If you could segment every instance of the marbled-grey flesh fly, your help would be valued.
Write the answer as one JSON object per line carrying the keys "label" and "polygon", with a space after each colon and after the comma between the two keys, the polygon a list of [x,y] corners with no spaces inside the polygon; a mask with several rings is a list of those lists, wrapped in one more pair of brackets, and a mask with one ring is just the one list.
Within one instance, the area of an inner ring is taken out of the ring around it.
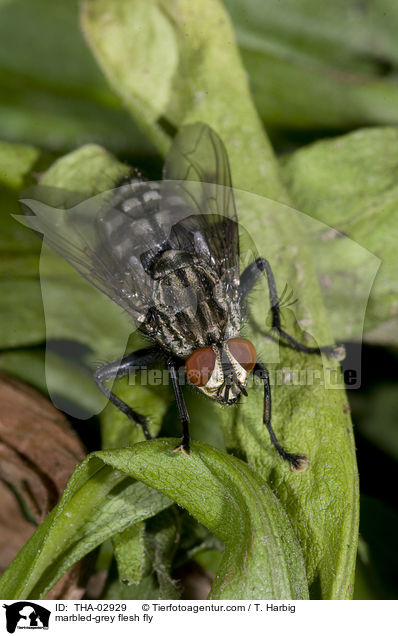
{"label": "marbled-grey flesh fly", "polygon": [[306,465],[306,456],[287,452],[279,442],[271,425],[271,396],[269,374],[258,358],[254,345],[240,334],[247,312],[247,299],[261,273],[265,272],[268,282],[273,330],[293,348],[306,353],[318,354],[322,351],[333,355],[334,347],[309,347],[300,343],[282,329],[280,315],[280,307],[274,278],[269,262],[264,258],[257,258],[240,274],[239,228],[227,154],[220,137],[208,126],[199,123],[183,127],[174,140],[164,168],[163,182],[152,182],[129,177],[114,190],[106,205],[99,208],[77,206],[63,225],[55,215],[37,213],[27,218],[27,225],[43,235],[44,241],[65,259],[88,280],[125,310],[139,330],[149,338],[150,346],[106,364],[96,370],[95,381],[107,398],[129,418],[140,425],[146,438],[151,439],[147,419],[129,406],[105,385],[108,380],[134,373],[162,359],[168,367],[183,429],[180,450],[189,454],[189,418],[181,387],[181,368],[190,382],[206,395],[222,404],[231,405],[247,394],[245,387],[249,373],[257,374],[264,383],[264,422],[276,451],[297,470]]}

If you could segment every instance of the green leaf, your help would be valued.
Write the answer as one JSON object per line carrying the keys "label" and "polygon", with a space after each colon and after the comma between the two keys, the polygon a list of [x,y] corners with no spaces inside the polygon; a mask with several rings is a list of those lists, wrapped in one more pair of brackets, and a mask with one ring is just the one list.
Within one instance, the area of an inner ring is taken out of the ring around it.
{"label": "green leaf", "polygon": [[[61,501],[20,552],[1,579],[0,592],[2,598],[41,598],[72,563],[106,539],[122,531],[131,524],[153,515],[169,505],[169,497],[185,508],[225,543],[225,553],[212,588],[211,598],[306,598],[307,590],[302,553],[283,508],[265,483],[243,462],[205,445],[195,443],[190,456],[172,452],[178,440],[168,439],[140,443],[130,448],[93,453],[76,470],[69,483]],[[153,546],[156,551],[170,550],[170,525],[166,523],[164,539],[158,544],[160,535]],[[145,484],[126,482],[125,474],[140,480]],[[162,496],[149,489],[148,485],[162,492]],[[152,526],[152,532],[158,533],[161,528]],[[156,556],[155,563],[161,564]]]}
{"label": "green leaf", "polygon": [[18,189],[22,187],[26,174],[30,172],[39,156],[39,151],[35,148],[31,146],[19,144],[12,144],[4,142],[0,142],[0,182],[10,188]]}
{"label": "green leaf", "polygon": [[69,402],[71,401],[88,413],[94,413],[100,411],[102,404],[101,395],[92,380],[92,371],[51,351],[24,349],[18,349],[0,352],[0,369],[17,377],[23,381],[35,387],[43,393],[47,394],[47,382],[51,387],[53,394]]}
{"label": "green leaf", "polygon": [[[396,344],[398,340],[398,305],[396,301],[398,289],[398,268],[396,254],[398,188],[396,184],[398,141],[398,128],[386,127],[360,130],[332,140],[321,141],[297,151],[285,162],[283,174],[293,200],[306,213],[330,225],[344,236],[333,235],[314,246],[321,266],[326,265],[329,273],[339,272],[342,262],[351,263],[351,267],[336,277],[335,303],[339,306],[333,317],[335,337],[344,337],[345,328],[352,320],[346,310],[353,310],[351,299],[354,276],[363,277],[365,263],[358,262],[355,244],[348,239],[357,242],[379,258],[381,263],[368,303],[365,324],[365,337],[368,342],[380,344]],[[321,282],[328,294],[328,278],[321,275]]]}
{"label": "green leaf", "polygon": [[147,600],[159,600],[159,587],[154,576],[151,572],[142,578],[139,584],[132,586],[128,586],[118,580],[114,580],[107,585],[104,592],[103,597],[104,600]]}
{"label": "green leaf", "polygon": [[219,566],[222,559],[222,554],[219,550],[203,549],[194,554],[194,561],[200,565],[204,569],[213,574],[215,574]]}
{"label": "green leaf", "polygon": [[[0,188],[0,250],[3,256],[1,263],[1,273],[7,269],[9,259],[12,264],[13,269],[16,269],[14,263],[19,255],[26,259],[31,259],[33,255],[37,256],[40,252],[41,243],[39,238],[27,228],[25,228],[14,219],[12,218],[11,213],[18,213],[19,211],[17,191],[9,189],[5,186]],[[25,161],[20,163],[18,170],[15,165],[15,171],[8,178],[6,173],[4,178],[12,181],[22,183],[29,175],[29,170],[25,173],[26,165]],[[22,260],[19,272],[19,277],[22,278],[25,271],[25,264]],[[31,260],[29,262],[29,270],[27,273],[27,278],[32,274]],[[4,163],[7,163],[7,152],[3,157]]]}
{"label": "green leaf", "polygon": [[11,213],[17,211],[17,195],[15,191],[24,185],[39,155],[39,151],[30,146],[0,142],[0,262],[0,347],[13,347],[22,344],[35,344],[44,338],[44,325],[39,285],[37,279],[40,242],[34,234],[19,224],[11,217]]}
{"label": "green leaf", "polygon": [[0,348],[9,348],[23,346],[34,345],[44,341],[45,337],[45,328],[39,280],[21,279],[6,279],[0,280]]}
{"label": "green leaf", "polygon": [[140,483],[132,482],[124,475],[106,466],[92,454],[75,471],[70,480],[60,502],[51,512],[7,569],[0,580],[0,595],[6,599],[31,598],[42,598],[71,566],[103,542],[134,524],[154,515],[171,504],[169,499]]}
{"label": "green leaf", "polygon": [[[228,150],[232,164],[237,163],[241,169],[235,173],[234,185],[281,199],[285,196],[277,174],[278,168],[251,101],[245,73],[241,65],[230,22],[221,4],[215,0],[205,0],[197,6],[186,0],[176,5],[170,0],[117,0],[110,6],[106,0],[83,0],[82,5],[82,28],[97,60],[113,88],[121,97],[137,122],[164,155],[169,147],[170,139],[165,130],[190,122],[203,121],[218,131],[229,144]],[[256,156],[260,162],[259,168],[254,170],[251,161]]]}
{"label": "green leaf", "polygon": [[322,5],[316,0],[288,0],[282,3],[277,0],[268,0],[265,8],[263,0],[225,0],[225,5],[232,18],[244,65],[248,72],[256,106],[266,125],[281,129],[345,129],[367,124],[397,123],[398,90],[395,78],[398,66],[398,54],[395,35],[398,24],[398,12],[395,0],[382,0],[360,4],[354,0],[340,0]]}
{"label": "green leaf", "polygon": [[180,537],[179,524],[179,518],[174,508],[170,508],[158,514],[147,522],[146,546],[148,559],[151,567],[156,575],[157,580],[159,587],[159,598],[166,599],[175,599],[180,598],[177,582],[173,580],[171,574],[173,559]]}
{"label": "green leaf", "polygon": [[306,587],[301,552],[285,513],[270,490],[248,466],[235,458],[205,445],[194,443],[190,456],[171,452],[177,441],[168,439],[139,443],[132,448],[112,451],[104,451],[98,455],[111,466],[127,473],[160,490],[187,510],[225,543],[225,554],[212,588],[211,598],[306,598]]}
{"label": "green leaf", "polygon": [[175,563],[176,567],[184,566],[186,562],[192,559],[197,561],[196,557],[202,553],[208,552],[217,553],[217,557],[213,561],[213,565],[216,566],[208,569],[215,574],[220,563],[224,550],[224,546],[222,542],[204,526],[186,512],[181,516],[181,534],[180,541]]}
{"label": "green leaf", "polygon": [[[265,11],[263,0],[227,0],[225,4],[231,15],[243,60],[249,76],[257,108],[267,125],[290,128],[345,128],[366,123],[396,123],[397,89],[394,82],[397,60],[395,37],[397,14],[394,0],[385,0],[360,6],[353,0],[331,4],[321,10],[315,0],[298,3],[292,0],[282,5],[275,0],[269,0]],[[152,148],[121,107],[120,100],[109,90],[85,45],[78,27],[77,0],[59,4],[46,0],[16,0],[1,4],[0,34],[3,45],[0,55],[0,82],[2,99],[0,135],[10,140],[25,141],[49,148],[69,149],[89,140],[104,144],[112,151],[148,153]],[[134,31],[137,46],[129,41],[123,43],[140,63],[129,69],[132,81],[148,86],[154,98],[163,90],[171,103],[175,96],[166,91],[165,84],[174,70],[173,80],[177,85],[180,65],[174,68],[176,47],[169,35],[167,13],[149,23],[167,42],[166,56],[159,63],[165,70],[164,77],[157,73],[158,90],[149,73],[145,75],[144,53],[151,46],[145,36]],[[194,83],[181,79],[188,95],[195,95]],[[144,96],[141,102],[146,102],[150,111],[155,107]],[[23,48],[13,35],[17,32],[24,43]],[[191,55],[185,63],[192,71]],[[115,39],[114,48],[119,48],[119,40]],[[203,99],[200,91],[195,99]],[[115,64],[116,74],[121,66]]]}
{"label": "green leaf", "polygon": [[118,306],[84,279],[68,264],[52,253],[49,248],[44,248],[40,264],[40,279],[44,311],[46,319],[46,339],[63,339],[74,340],[89,347],[93,353],[93,360],[110,360],[116,358],[124,353],[130,333],[135,329],[128,316],[122,312]]}
{"label": "green leaf", "polygon": [[[19,212],[17,198],[6,193],[1,203],[0,226],[4,240],[0,239],[0,248],[3,252],[0,268],[0,348],[11,348],[39,344],[46,339],[65,339],[76,340],[92,348],[95,356],[115,358],[123,354],[130,333],[134,328],[125,314],[111,301],[86,281],[69,265],[47,248],[43,248],[40,263],[41,280],[39,282],[39,267],[40,241],[34,233],[17,222],[11,215]],[[65,194],[77,192],[88,197],[111,188],[128,171],[128,167],[116,161],[112,156],[99,146],[87,145],[55,162],[43,176],[40,182],[41,186],[61,189]],[[19,175],[31,164],[26,159],[34,157],[32,152],[20,153]],[[79,403],[79,393],[85,393],[84,383],[77,381],[69,387]],[[57,377],[48,376],[50,393],[58,392]],[[17,175],[17,147],[13,171]],[[6,157],[7,144],[3,149]]]}
{"label": "green leaf", "polygon": [[[37,255],[40,243],[33,233],[17,223],[11,216],[11,212],[18,212],[15,199],[13,205],[3,211],[7,219],[4,224],[18,237],[18,232],[33,238],[34,255],[28,269],[25,255],[15,250],[13,242],[7,247],[15,252],[7,256],[2,265],[5,276],[0,282],[3,292],[1,296],[1,347],[12,347],[36,344],[48,339],[67,339],[76,340],[92,348],[96,356],[117,357],[121,350],[117,347],[124,347],[133,328],[128,319],[113,302],[102,294],[80,276],[73,268],[47,248],[43,248],[40,263],[40,283]],[[52,189],[60,189],[60,196],[69,196],[70,192],[89,197],[109,189],[128,172],[128,167],[116,161],[113,156],[97,145],[87,145],[56,161],[41,178],[40,185]],[[44,325],[41,292],[43,296],[46,331]]]}
{"label": "green leaf", "polygon": [[381,501],[365,496],[361,496],[361,522],[360,526],[361,540],[359,547],[359,561],[356,576],[359,584],[355,595],[356,599],[370,598],[375,599],[396,599],[398,591],[396,574],[398,563],[396,548],[396,539],[398,528],[398,515],[396,510],[388,506]]}
{"label": "green leaf", "polygon": [[[135,3],[134,12],[130,10],[130,2],[119,1],[106,9],[106,2],[88,2],[82,4],[82,21],[83,29],[98,62],[104,71],[112,87],[121,97],[126,106],[133,112],[142,128],[147,132],[156,132],[154,140],[164,151],[167,147],[167,137],[157,122],[170,99],[170,89],[173,77],[177,70],[177,45],[172,26],[161,8],[144,0],[139,0]],[[141,28],[142,23],[146,25],[146,29]],[[160,50],[157,43],[162,43]]]}
{"label": "green leaf", "polygon": [[[162,421],[169,406],[173,399],[172,394],[168,386],[149,386],[140,384],[139,373],[134,378],[134,385],[128,377],[116,380],[113,386],[114,393],[134,410],[148,418],[150,432],[154,437],[158,434],[162,425]],[[139,425],[134,426],[129,418],[109,402],[101,415],[102,448],[109,449],[130,446],[137,442],[145,439],[142,429]]]}
{"label": "green leaf", "polygon": [[77,0],[70,0],[66,3],[54,3],[49,0],[15,0],[0,3],[0,40],[2,44],[0,55],[0,91],[2,95],[0,110],[0,136],[11,141],[23,141],[54,150],[67,150],[82,144],[87,140],[105,144],[110,149],[121,152],[133,151],[139,154],[153,153],[153,149],[121,107],[120,101],[109,91],[84,42],[79,28]]}
{"label": "green leaf", "polygon": [[115,159],[110,153],[100,146],[93,144],[87,144],[57,160],[52,165],[41,178],[39,185],[57,188],[80,193],[89,197],[112,188],[117,181],[128,174],[129,168]]}
{"label": "green leaf", "polygon": [[141,582],[145,558],[144,540],[145,532],[145,522],[140,522],[127,528],[121,533],[114,536],[112,540],[118,569],[119,580],[129,585]]}
{"label": "green leaf", "polygon": [[[185,123],[204,121],[219,133],[228,149],[234,187],[287,203],[288,198],[279,177],[278,166],[252,103],[228,18],[219,2],[208,0],[196,5],[184,0],[176,4],[170,0],[143,2],[139,0],[116,0],[111,6],[104,0],[84,0],[82,7],[82,21],[84,33],[104,73],[137,121],[164,155],[169,145],[167,131],[170,125],[178,127]],[[290,450],[308,453],[311,465],[305,474],[293,475],[271,448],[262,421],[263,399],[260,385],[252,389],[249,398],[237,408],[222,411],[227,448],[247,460],[264,479],[268,480],[285,505],[303,546],[308,580],[316,594],[326,598],[349,598],[352,594],[358,523],[358,488],[353,437],[338,369],[334,369],[340,390],[333,389],[329,383],[291,387],[285,382],[273,389],[273,424],[279,438]],[[288,280],[299,300],[294,321],[292,311],[284,327],[299,338],[303,335],[298,323],[305,320],[318,344],[328,344],[332,338],[305,235],[296,216],[286,209],[264,201],[240,210],[240,223],[255,240],[258,252],[268,258],[276,272],[279,294]],[[280,351],[279,369],[321,372],[321,362],[285,348]],[[260,353],[271,348],[257,328],[247,330]],[[262,295],[253,296],[253,312],[263,319],[268,309]],[[164,78],[158,87],[154,81],[161,72]],[[140,82],[144,72],[147,80]],[[130,36],[139,33],[139,39]]]}

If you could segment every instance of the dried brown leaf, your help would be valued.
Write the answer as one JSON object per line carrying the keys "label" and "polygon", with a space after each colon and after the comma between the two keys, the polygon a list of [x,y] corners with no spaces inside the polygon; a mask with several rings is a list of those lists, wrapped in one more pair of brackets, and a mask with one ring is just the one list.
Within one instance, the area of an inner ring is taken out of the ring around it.
{"label": "dried brown leaf", "polygon": [[[0,572],[4,570],[36,528],[34,521],[26,517],[26,508],[37,522],[42,521],[51,508],[56,504],[71,474],[76,466],[84,457],[84,449],[79,439],[63,415],[49,402],[35,390],[13,378],[0,372],[0,480],[0,495],[2,503],[0,514]],[[78,564],[63,577],[51,593],[51,598],[64,599],[80,599],[85,589],[79,584],[80,565]]]}
{"label": "dried brown leaf", "polygon": [[84,456],[84,449],[79,439],[63,415],[35,390],[8,376],[0,373],[0,472],[2,478],[17,489],[22,496],[27,498],[27,503],[33,505],[32,511],[39,521],[43,519],[58,499],[74,469]]}

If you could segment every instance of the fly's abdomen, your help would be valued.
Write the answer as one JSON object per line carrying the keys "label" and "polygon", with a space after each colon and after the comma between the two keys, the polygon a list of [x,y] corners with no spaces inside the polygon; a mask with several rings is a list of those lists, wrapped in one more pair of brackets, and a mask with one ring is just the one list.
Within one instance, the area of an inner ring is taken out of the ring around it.
{"label": "fly's abdomen", "polygon": [[186,357],[195,349],[222,340],[226,329],[228,318],[228,306],[225,298],[220,297],[219,291],[220,287],[217,275],[199,262],[195,256],[187,252],[176,250],[167,250],[156,257],[150,265],[150,272],[153,282],[153,312],[156,324],[153,334],[158,341],[180,357]]}

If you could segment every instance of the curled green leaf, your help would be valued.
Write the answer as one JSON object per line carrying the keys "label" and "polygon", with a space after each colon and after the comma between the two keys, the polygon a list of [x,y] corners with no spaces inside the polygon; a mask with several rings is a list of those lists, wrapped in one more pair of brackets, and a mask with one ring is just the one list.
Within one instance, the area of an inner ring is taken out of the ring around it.
{"label": "curled green leaf", "polygon": [[[102,541],[120,532],[129,525],[154,514],[168,506],[171,498],[180,504],[224,542],[225,552],[212,587],[211,598],[247,598],[292,599],[307,598],[308,593],[302,553],[290,523],[283,508],[267,485],[242,461],[205,445],[195,443],[189,456],[173,452],[178,440],[169,439],[138,443],[131,448],[103,451],[92,454],[74,473],[61,501],[20,552],[1,579],[0,593],[3,598],[41,598],[68,567]],[[145,488],[150,497],[137,496],[136,491],[130,508],[127,493]],[[143,482],[129,484],[122,488],[127,475]]]}
{"label": "curled green leaf", "polygon": [[116,560],[118,569],[118,575],[120,581],[129,585],[140,582],[142,577],[145,558],[144,538],[145,534],[145,525],[143,521],[127,527],[124,531],[114,536],[112,540]]}
{"label": "curled green leaf", "polygon": [[103,451],[98,455],[108,464],[158,489],[184,507],[198,520],[225,543],[225,554],[212,587],[211,598],[306,598],[305,574],[301,552],[293,531],[282,507],[265,483],[244,463],[222,452],[201,444],[194,444],[190,456],[172,452],[178,440],[157,440],[153,442],[139,444],[130,449]]}
{"label": "curled green leaf", "polygon": [[171,503],[169,499],[142,484],[130,481],[124,474],[112,469],[94,456],[89,456],[74,472],[59,503],[51,512],[25,545],[0,579],[0,596],[5,599],[43,598],[70,567],[103,542],[122,532],[132,525],[141,521],[168,507]]}

